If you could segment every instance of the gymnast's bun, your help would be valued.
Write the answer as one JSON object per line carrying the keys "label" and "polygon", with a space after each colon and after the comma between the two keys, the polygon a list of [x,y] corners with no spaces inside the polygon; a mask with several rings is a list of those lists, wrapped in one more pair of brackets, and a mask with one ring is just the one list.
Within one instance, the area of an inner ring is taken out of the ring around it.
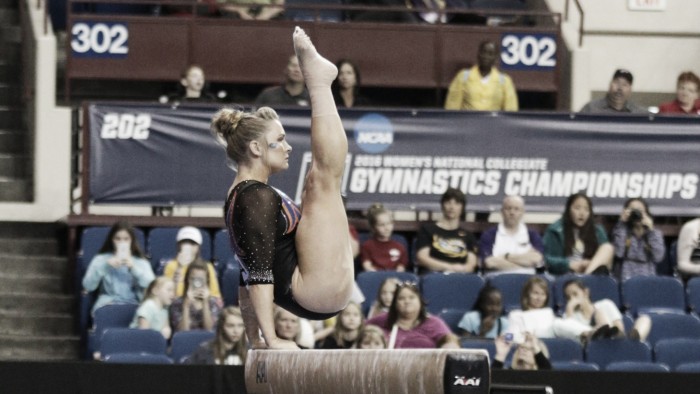
{"label": "gymnast's bun", "polygon": [[254,112],[246,112],[241,110],[229,108],[224,108],[218,111],[212,118],[211,130],[218,142],[222,144],[226,149],[228,157],[236,163],[245,162],[249,159],[248,154],[248,149],[249,143],[262,137],[267,129],[269,121],[279,119],[278,115],[272,108],[266,107],[262,107]]}

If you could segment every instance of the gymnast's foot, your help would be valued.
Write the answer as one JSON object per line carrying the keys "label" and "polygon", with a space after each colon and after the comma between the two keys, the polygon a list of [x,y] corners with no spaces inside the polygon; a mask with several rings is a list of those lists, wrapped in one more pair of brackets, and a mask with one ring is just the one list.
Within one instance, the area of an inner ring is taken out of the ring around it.
{"label": "gymnast's foot", "polygon": [[301,68],[307,87],[330,87],[332,82],[336,78],[338,71],[334,64],[324,58],[319,54],[306,33],[300,27],[296,27],[293,35],[294,49],[300,64]]}

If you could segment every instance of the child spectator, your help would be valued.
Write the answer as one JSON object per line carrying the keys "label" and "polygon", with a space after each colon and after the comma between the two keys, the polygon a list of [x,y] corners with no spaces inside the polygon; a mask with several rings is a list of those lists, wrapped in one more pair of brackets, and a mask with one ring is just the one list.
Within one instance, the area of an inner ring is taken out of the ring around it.
{"label": "child spectator", "polygon": [[370,325],[366,325],[359,333],[356,345],[357,349],[385,349],[387,345],[385,337],[383,331],[379,328],[375,326]]}
{"label": "child spectator", "polygon": [[496,338],[506,331],[508,327],[508,319],[503,315],[503,309],[502,296],[500,290],[492,286],[488,285],[481,289],[472,311],[465,313],[458,325],[464,332],[465,336],[484,338]]}
{"label": "child spectator", "polygon": [[244,365],[248,349],[248,345],[241,311],[238,307],[230,306],[223,309],[216,326],[216,334],[213,340],[202,343],[199,347],[190,357],[188,363],[195,364],[238,365]]}
{"label": "child spectator", "polygon": [[130,326],[131,328],[148,329],[159,331],[166,340],[171,338],[172,330],[170,326],[168,308],[175,297],[174,286],[173,281],[165,277],[159,277],[151,282],[144,295],[144,300],[136,311],[134,318]]}
{"label": "child spectator", "polygon": [[408,254],[405,247],[399,242],[391,238],[394,226],[392,214],[389,210],[385,209],[382,204],[373,204],[368,211],[368,220],[373,237],[364,242],[361,247],[361,258],[364,271],[388,271],[392,270],[401,272],[405,272],[408,262]]}
{"label": "child spectator", "polygon": [[[529,332],[524,333],[524,343],[514,345],[517,346],[512,358],[511,369],[516,370],[551,370],[551,364],[548,358],[549,354],[546,345]],[[507,339],[506,334],[495,338],[496,351],[492,365],[492,369],[503,369],[506,358],[514,342]]]}
{"label": "child spectator", "polygon": [[360,305],[351,301],[338,315],[333,333],[325,339],[319,348],[326,349],[349,349],[355,347],[360,332],[364,325],[364,319],[362,314]]}
{"label": "child spectator", "polygon": [[394,277],[389,277],[384,280],[380,286],[375,300],[370,308],[367,318],[372,318],[388,311],[391,305],[399,280]]}
{"label": "child spectator", "polygon": [[177,257],[167,262],[163,271],[163,276],[170,278],[176,283],[176,296],[181,297],[184,293],[184,275],[188,267],[192,262],[196,261],[201,264],[205,264],[208,269],[208,275],[209,291],[211,296],[221,298],[221,294],[215,269],[212,263],[204,262],[201,256],[201,252],[202,236],[200,230],[191,226],[185,226],[180,229],[177,234]]}
{"label": "child spectator", "polygon": [[150,262],[146,260],[136,240],[134,227],[126,222],[117,222],[111,228],[99,252],[92,260],[82,281],[84,292],[91,292],[99,288],[98,297],[94,304],[92,312],[104,305],[116,303],[139,303],[143,296],[143,291],[155,278]]}
{"label": "child spectator", "polygon": [[521,294],[521,306],[522,310],[514,310],[509,313],[508,318],[508,328],[507,333],[513,334],[517,341],[527,332],[531,333],[537,338],[549,338],[554,337],[553,325],[555,316],[552,308],[548,306],[550,294],[549,283],[541,277],[533,276],[524,284]]}
{"label": "child spectator", "polygon": [[185,276],[184,294],[173,302],[170,307],[170,313],[171,325],[175,331],[182,331],[199,329],[212,330],[216,323],[222,307],[220,298],[211,296],[209,289],[209,278],[207,265],[196,261],[189,264]]}
{"label": "child spectator", "polygon": [[700,79],[697,75],[689,71],[688,71],[682,73],[678,76],[677,83],[676,99],[672,102],[664,103],[659,106],[659,112],[669,114],[700,115],[700,99],[699,101]]}

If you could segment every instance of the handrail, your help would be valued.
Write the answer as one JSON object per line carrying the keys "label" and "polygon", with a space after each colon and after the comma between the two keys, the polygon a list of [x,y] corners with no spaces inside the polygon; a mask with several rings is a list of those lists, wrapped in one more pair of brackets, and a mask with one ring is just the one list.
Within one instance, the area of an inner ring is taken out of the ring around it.
{"label": "handrail", "polygon": [[[584,23],[584,12],[579,0],[573,0],[576,7],[579,13],[579,47],[582,47],[583,43],[584,27],[583,29]],[[570,0],[567,0],[565,4],[564,19],[568,22],[569,12],[569,6]]]}

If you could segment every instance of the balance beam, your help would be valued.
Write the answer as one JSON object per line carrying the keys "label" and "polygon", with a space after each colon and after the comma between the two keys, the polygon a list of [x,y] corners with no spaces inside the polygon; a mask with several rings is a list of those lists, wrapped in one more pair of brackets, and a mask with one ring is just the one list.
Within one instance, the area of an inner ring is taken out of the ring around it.
{"label": "balance beam", "polygon": [[368,350],[351,349],[347,350],[252,350],[248,352],[245,368],[245,384],[248,393],[303,394],[315,393],[352,394],[360,393],[365,394],[377,393],[394,394],[412,393],[447,394],[468,393],[472,394],[489,393],[490,383],[489,357],[487,351],[478,349],[414,349]]}

